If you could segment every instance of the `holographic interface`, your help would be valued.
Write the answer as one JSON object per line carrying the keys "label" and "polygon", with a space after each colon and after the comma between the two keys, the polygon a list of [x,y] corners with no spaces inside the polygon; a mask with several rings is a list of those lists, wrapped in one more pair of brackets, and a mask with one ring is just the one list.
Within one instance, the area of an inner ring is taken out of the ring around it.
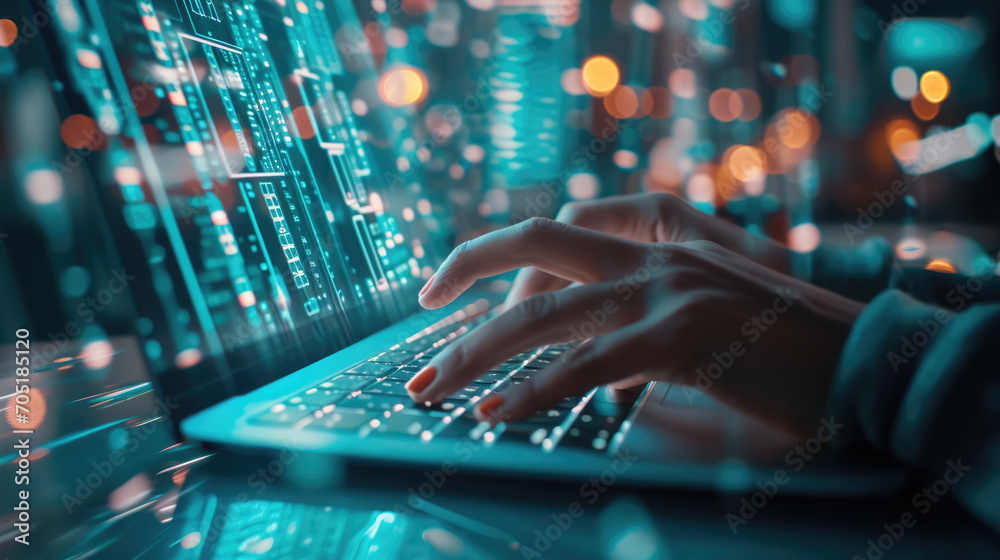
{"label": "holographic interface", "polygon": [[65,88],[80,95],[62,127],[63,140],[72,148],[93,150],[98,142],[106,155],[108,215],[129,273],[150,282],[134,282],[138,331],[146,358],[158,374],[181,375],[192,392],[200,388],[193,373],[204,363],[213,379],[238,379],[240,372],[267,369],[275,377],[346,346],[403,315],[412,307],[412,293],[431,272],[427,222],[413,211],[420,193],[394,185],[379,171],[381,162],[397,160],[386,147],[393,146],[401,110],[388,105],[369,112],[352,106],[346,93],[375,72],[370,55],[354,38],[365,39],[352,6],[319,2],[184,0],[95,1],[54,1],[60,47],[69,57]]}

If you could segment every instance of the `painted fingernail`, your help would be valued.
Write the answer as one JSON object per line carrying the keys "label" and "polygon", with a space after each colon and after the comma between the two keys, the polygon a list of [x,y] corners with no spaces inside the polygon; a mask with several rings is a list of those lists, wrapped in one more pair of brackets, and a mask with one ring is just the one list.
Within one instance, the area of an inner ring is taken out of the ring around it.
{"label": "painted fingernail", "polygon": [[437,274],[433,274],[419,292],[418,297],[422,296],[428,291],[432,284]]}
{"label": "painted fingernail", "polygon": [[483,421],[489,421],[497,424],[500,420],[496,413],[497,409],[504,404],[504,398],[499,395],[493,395],[487,397],[481,401],[475,409],[475,413],[478,420]]}
{"label": "painted fingernail", "polygon": [[418,395],[424,391],[434,380],[436,378],[437,370],[435,366],[429,366],[420,371],[404,385],[405,389],[411,394]]}

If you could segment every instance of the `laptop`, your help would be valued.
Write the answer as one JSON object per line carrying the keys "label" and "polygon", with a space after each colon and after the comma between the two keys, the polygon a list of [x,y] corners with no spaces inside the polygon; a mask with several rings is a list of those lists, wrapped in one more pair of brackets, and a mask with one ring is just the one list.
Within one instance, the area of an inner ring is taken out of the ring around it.
{"label": "laptop", "polygon": [[[629,393],[596,388],[519,423],[491,425],[477,421],[471,413],[476,401],[524,382],[560,358],[567,346],[544,346],[512,356],[439,404],[413,403],[403,385],[435,355],[496,313],[510,279],[485,281],[444,309],[420,311],[416,293],[446,254],[453,234],[444,215],[448,192],[431,192],[420,179],[421,164],[483,165],[472,133],[459,154],[413,126],[413,104],[427,95],[427,73],[406,49],[390,49],[378,75],[371,50],[372,24],[363,26],[351,2],[274,0],[70,0],[36,5],[56,24],[42,28],[43,40],[24,45],[50,60],[62,114],[62,142],[87,158],[83,167],[106,212],[93,220],[113,238],[115,267],[132,298],[137,345],[183,437],[234,454],[314,453],[336,458],[349,468],[382,465],[448,476],[457,472],[591,483],[595,489],[618,483],[751,491],[781,468],[791,472],[788,456],[796,442],[689,389],[656,382]],[[866,494],[891,490],[902,479],[895,471],[816,458],[787,478],[782,492]]]}

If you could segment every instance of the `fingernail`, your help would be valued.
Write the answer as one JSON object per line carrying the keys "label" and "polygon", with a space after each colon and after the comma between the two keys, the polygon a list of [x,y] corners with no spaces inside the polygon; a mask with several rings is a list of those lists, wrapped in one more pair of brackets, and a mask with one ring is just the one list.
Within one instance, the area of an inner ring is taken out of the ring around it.
{"label": "fingernail", "polygon": [[424,391],[434,380],[436,378],[437,370],[435,366],[429,366],[420,371],[404,385],[405,389],[411,394],[418,395]]}
{"label": "fingernail", "polygon": [[418,297],[422,296],[428,291],[432,284],[436,276],[436,273],[434,273],[422,288],[419,293]]}
{"label": "fingernail", "polygon": [[497,409],[504,404],[504,399],[502,396],[494,394],[482,400],[475,409],[475,413],[478,420],[483,421],[488,421],[492,422],[495,420],[493,417]]}

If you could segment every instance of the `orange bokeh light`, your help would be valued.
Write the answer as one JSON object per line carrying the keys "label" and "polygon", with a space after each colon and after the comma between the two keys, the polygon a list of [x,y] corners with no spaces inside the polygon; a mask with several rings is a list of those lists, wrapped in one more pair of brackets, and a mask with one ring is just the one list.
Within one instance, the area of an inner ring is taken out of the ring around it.
{"label": "orange bokeh light", "polygon": [[922,92],[918,92],[911,100],[911,107],[915,116],[925,121],[928,121],[934,118],[938,115],[940,109],[940,105],[930,101],[924,96]]}
{"label": "orange bokeh light", "polygon": [[9,47],[17,40],[18,30],[17,26],[11,19],[2,19],[0,22],[0,47]]}
{"label": "orange bokeh light", "polygon": [[919,157],[920,147],[919,143],[920,137],[920,131],[914,123],[906,119],[898,119],[889,123],[886,127],[886,138],[891,151],[896,158],[901,162],[906,163],[911,163]]}
{"label": "orange bokeh light", "polygon": [[672,114],[672,105],[669,90],[661,86],[652,86],[642,93],[642,109],[645,114],[655,119],[664,119],[668,117]]}
{"label": "orange bokeh light", "polygon": [[742,88],[735,92],[740,98],[742,105],[742,112],[736,117],[743,121],[753,121],[759,117],[762,109],[761,101],[759,95],[753,90],[746,88]]}
{"label": "orange bokeh light", "polygon": [[420,15],[425,14],[434,9],[437,3],[437,0],[402,0],[402,10],[409,15]]}
{"label": "orange bokeh light", "polygon": [[815,116],[799,109],[791,109],[782,112],[780,117],[775,124],[778,137],[782,144],[792,149],[801,149],[813,144],[818,140],[819,132],[819,124]]}
{"label": "orange bokeh light", "polygon": [[758,179],[763,175],[767,162],[767,158],[763,150],[756,147],[743,145],[733,148],[730,154],[728,164],[729,170],[733,177],[742,182],[746,182]]}
{"label": "orange bokeh light", "polygon": [[301,106],[296,108],[292,111],[292,115],[299,137],[303,139],[309,139],[315,137],[315,131],[310,118],[308,106]]}
{"label": "orange bokeh light", "polygon": [[66,118],[60,126],[60,137],[67,146],[73,149],[81,150],[85,149],[94,150],[102,149],[106,140],[104,135],[100,130],[97,122],[87,115],[75,114]]}
{"label": "orange bokeh light", "polygon": [[591,94],[595,96],[602,96],[606,95],[613,90],[619,84],[620,74],[617,64],[609,58],[605,56],[594,56],[587,60],[582,67],[582,77],[584,85]]}
{"label": "orange bokeh light", "polygon": [[723,122],[730,122],[740,117],[743,111],[743,103],[740,95],[736,92],[728,88],[721,88],[712,93],[709,100],[709,110],[713,117]]}
{"label": "orange bokeh light", "polygon": [[46,402],[41,392],[35,388],[30,388],[27,393],[16,393],[11,398],[6,411],[6,420],[14,430],[33,430],[38,428],[44,420],[47,408]]}
{"label": "orange bokeh light", "polygon": [[943,259],[934,259],[927,264],[926,269],[932,271],[936,272],[956,274],[957,272],[956,268],[949,262]]}
{"label": "orange bokeh light", "polygon": [[427,78],[421,70],[408,66],[401,66],[389,70],[381,79],[379,83],[379,93],[382,99],[387,103],[394,106],[402,106],[414,104],[423,100],[427,93]]}
{"label": "orange bokeh light", "polygon": [[623,85],[615,87],[604,99],[604,105],[609,114],[620,119],[625,119],[633,117],[639,109],[639,98],[634,89],[628,86]]}
{"label": "orange bokeh light", "polygon": [[933,103],[940,103],[946,99],[950,93],[951,85],[949,80],[946,75],[939,71],[934,70],[924,73],[920,80],[920,91],[927,100]]}

